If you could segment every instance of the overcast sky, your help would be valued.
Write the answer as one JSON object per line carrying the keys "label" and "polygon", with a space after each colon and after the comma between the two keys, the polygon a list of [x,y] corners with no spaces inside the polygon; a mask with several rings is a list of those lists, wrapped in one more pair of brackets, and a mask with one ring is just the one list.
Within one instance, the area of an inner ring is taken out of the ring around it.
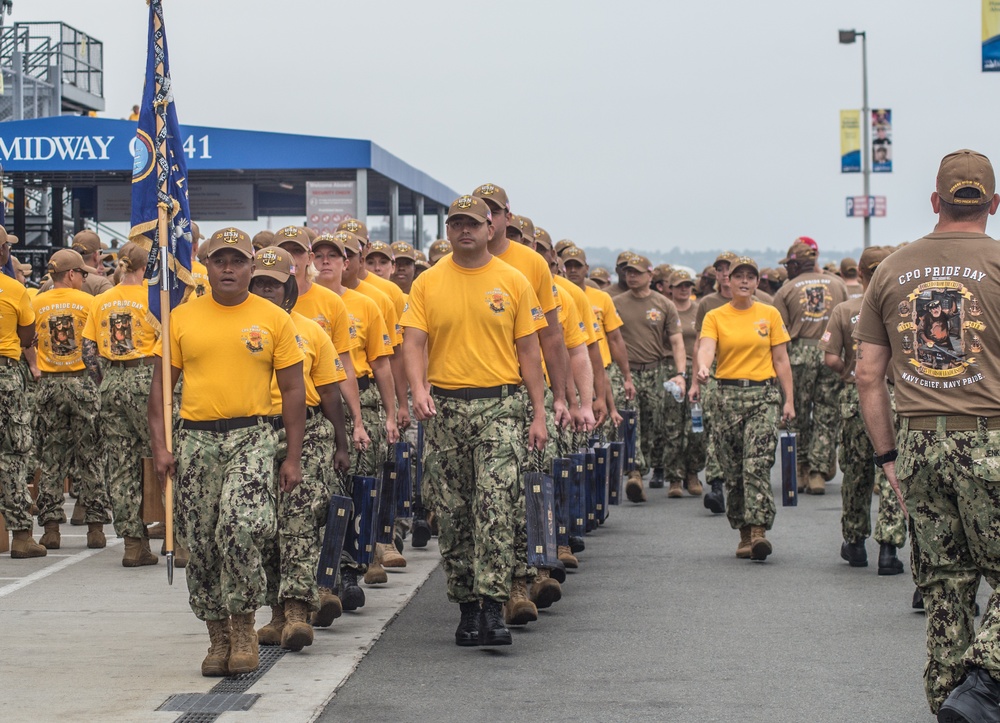
{"label": "overcast sky", "polygon": [[[862,220],[845,217],[845,196],[862,194],[862,174],[840,174],[839,110],[862,106],[861,45],[838,45],[839,27],[868,31],[870,106],[893,109],[894,172],[872,175],[872,194],[887,196],[888,217],[872,219],[873,244],[896,243],[926,234],[935,222],[928,202],[941,156],[960,147],[973,147],[1000,162],[1000,74],[980,72],[981,6],[979,0],[881,0],[718,2],[558,0],[473,3],[438,0],[365,2],[164,0],[178,118],[187,124],[368,139],[462,193],[487,180],[506,187],[515,212],[530,216],[557,238],[571,238],[581,245],[650,249],[785,247],[798,235],[810,235],[829,253],[861,246]],[[106,116],[125,117],[142,94],[148,9],[142,0],[14,0],[13,21],[61,20],[104,42]],[[988,231],[1000,236],[999,220]]]}

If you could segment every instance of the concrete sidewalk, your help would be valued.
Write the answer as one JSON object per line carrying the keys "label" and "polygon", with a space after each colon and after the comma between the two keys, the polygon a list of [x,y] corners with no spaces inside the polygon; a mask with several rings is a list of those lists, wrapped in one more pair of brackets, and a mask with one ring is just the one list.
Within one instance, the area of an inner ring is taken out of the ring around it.
{"label": "concrete sidewalk", "polygon": [[[165,560],[154,566],[131,569],[121,567],[122,542],[107,525],[108,547],[102,550],[86,549],[86,527],[62,526],[62,548],[41,559],[11,560],[8,554],[0,555],[0,675],[3,691],[0,712],[6,721],[52,720],[75,721],[176,721],[182,713],[155,710],[173,694],[208,692],[223,679],[201,677],[200,664],[208,646],[207,627],[189,611],[184,571],[176,569],[173,587],[167,585]],[[386,627],[440,562],[435,539],[421,551],[410,548],[407,540],[405,569],[390,573],[388,585],[364,586],[368,604],[363,609],[345,614],[326,629],[317,629],[315,643],[299,653],[284,654],[246,693],[261,695],[248,712],[221,714],[218,721],[309,721],[315,718]],[[258,627],[270,618],[267,608],[258,614]],[[154,552],[161,542],[153,540]]]}

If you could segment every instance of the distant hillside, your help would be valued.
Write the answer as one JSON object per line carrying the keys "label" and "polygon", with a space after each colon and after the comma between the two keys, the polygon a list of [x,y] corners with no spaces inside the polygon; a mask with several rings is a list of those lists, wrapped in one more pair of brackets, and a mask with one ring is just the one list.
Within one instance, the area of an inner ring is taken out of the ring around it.
{"label": "distant hillside", "polygon": [[[676,247],[668,251],[640,251],[655,265],[664,263],[687,266],[698,272],[713,263],[718,254],[727,249],[741,255],[749,255],[762,267],[775,267],[780,259],[784,258],[787,249],[748,250],[734,247],[721,247],[703,250],[684,250]],[[621,248],[612,249],[605,247],[584,247],[590,267],[602,266],[612,271]],[[845,252],[839,252],[832,258],[821,256],[821,262],[825,264],[832,261],[838,264],[843,256],[850,256],[857,260],[861,252],[861,247]]]}

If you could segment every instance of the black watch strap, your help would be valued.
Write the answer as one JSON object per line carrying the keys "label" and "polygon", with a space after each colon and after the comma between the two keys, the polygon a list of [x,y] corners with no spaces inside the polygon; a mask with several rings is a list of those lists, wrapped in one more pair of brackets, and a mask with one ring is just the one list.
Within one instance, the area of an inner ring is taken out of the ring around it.
{"label": "black watch strap", "polygon": [[896,461],[898,454],[897,449],[893,449],[881,455],[874,454],[873,459],[875,466],[880,468],[883,467],[885,463]]}

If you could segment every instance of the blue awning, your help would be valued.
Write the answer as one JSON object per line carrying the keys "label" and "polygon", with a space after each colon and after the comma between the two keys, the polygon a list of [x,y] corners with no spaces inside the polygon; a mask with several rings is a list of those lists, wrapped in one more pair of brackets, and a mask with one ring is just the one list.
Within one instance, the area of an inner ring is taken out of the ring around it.
{"label": "blue awning", "polygon": [[[369,215],[386,214],[389,182],[399,184],[400,213],[411,213],[416,196],[424,197],[425,213],[432,214],[442,207],[446,209],[458,193],[393,155],[371,141],[181,125],[190,183],[253,182],[265,198],[292,184],[296,190],[306,181],[355,179],[355,169],[368,169]],[[0,123],[0,160],[4,173],[18,183],[87,187],[131,181],[136,124],[132,121],[76,116],[61,116]]]}

